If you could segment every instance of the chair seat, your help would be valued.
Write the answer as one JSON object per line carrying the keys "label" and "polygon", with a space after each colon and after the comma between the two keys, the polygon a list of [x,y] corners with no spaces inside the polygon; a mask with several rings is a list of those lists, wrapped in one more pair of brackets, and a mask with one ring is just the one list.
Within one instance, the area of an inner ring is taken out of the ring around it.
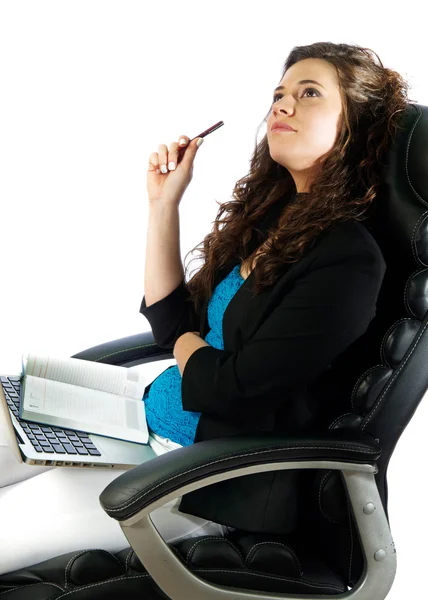
{"label": "chair seat", "polygon": [[[269,592],[305,594],[321,594],[332,595],[344,593],[347,589],[345,582],[325,561],[321,555],[305,546],[304,556],[298,556],[289,540],[275,536],[251,534],[234,531],[226,538],[207,536],[199,538],[192,538],[170,546],[188,568],[200,577],[215,584]],[[79,552],[71,552],[14,572],[0,576],[0,592],[3,600],[54,600],[65,592],[71,600],[74,590],[79,600],[115,599],[125,592],[127,600],[151,600],[167,598],[150,578],[131,547],[116,553],[112,553],[99,549],[83,550]]]}

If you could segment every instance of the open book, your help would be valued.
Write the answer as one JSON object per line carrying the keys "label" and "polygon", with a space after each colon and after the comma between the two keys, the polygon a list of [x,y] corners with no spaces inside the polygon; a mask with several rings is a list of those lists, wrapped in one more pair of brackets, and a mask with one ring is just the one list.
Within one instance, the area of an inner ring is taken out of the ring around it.
{"label": "open book", "polygon": [[73,358],[61,358],[29,354],[22,359],[20,417],[25,420],[124,440],[148,444],[148,430],[145,415],[144,403],[142,400],[147,382],[143,378],[137,367],[129,368],[97,363]]}

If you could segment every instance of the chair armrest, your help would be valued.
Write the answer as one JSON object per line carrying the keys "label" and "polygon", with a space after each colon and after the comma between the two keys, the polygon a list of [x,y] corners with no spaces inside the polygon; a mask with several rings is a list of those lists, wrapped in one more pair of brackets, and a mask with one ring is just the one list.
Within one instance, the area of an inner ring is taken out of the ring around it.
{"label": "chair armrest", "polygon": [[119,366],[130,367],[159,360],[174,358],[172,350],[159,347],[155,342],[152,331],[149,331],[118,339],[103,343],[80,352],[70,358],[74,358]]}
{"label": "chair armrest", "polygon": [[259,437],[239,436],[202,442],[157,457],[121,475],[107,486],[100,496],[100,503],[109,516],[118,520],[123,532],[137,556],[155,582],[168,597],[174,600],[186,600],[190,598],[205,598],[209,600],[231,600],[256,598],[260,600],[290,600],[296,596],[249,592],[212,584],[193,573],[175,554],[155,527],[149,514],[171,500],[202,487],[225,480],[258,472],[285,469],[340,469],[347,492],[367,567],[361,580],[349,594],[349,600],[384,599],[392,585],[396,570],[396,557],[394,544],[385,511],[381,501],[374,476],[378,471],[375,461],[381,454],[381,447],[369,435],[357,431],[340,429],[315,434],[310,437],[270,436]]}
{"label": "chair armrest", "polygon": [[[301,468],[332,468],[330,462],[371,465],[378,459],[381,453],[381,448],[371,437],[364,433],[342,429],[333,430],[311,437],[286,437],[267,435],[254,437],[246,436],[237,436],[201,442],[161,455],[130,470],[118,477],[105,488],[100,496],[100,504],[109,516],[119,521],[130,519],[141,511],[150,512],[164,503],[189,491],[188,486],[192,483],[192,489],[197,489],[218,481],[243,475],[242,470],[246,469],[250,473],[277,469],[300,468],[297,463],[302,463]],[[294,463],[285,467],[284,463]]]}

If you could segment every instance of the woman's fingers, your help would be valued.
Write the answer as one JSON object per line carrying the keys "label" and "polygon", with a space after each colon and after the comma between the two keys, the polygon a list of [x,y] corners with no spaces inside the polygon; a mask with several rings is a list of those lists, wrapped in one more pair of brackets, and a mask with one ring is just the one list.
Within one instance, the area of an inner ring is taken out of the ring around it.
{"label": "woman's fingers", "polygon": [[178,142],[174,142],[170,145],[168,154],[167,163],[168,171],[175,170],[177,165],[178,153]]}
{"label": "woman's fingers", "polygon": [[[189,143],[190,139],[188,136],[184,135],[183,135],[179,137],[179,145],[180,147],[184,147]],[[185,142],[185,144],[181,144],[182,140],[186,141]]]}
{"label": "woman's fingers", "polygon": [[158,173],[166,173],[172,170],[175,170],[177,166],[178,155],[179,149],[186,148],[189,143],[190,139],[187,135],[181,135],[178,142],[172,142],[170,145],[169,150],[166,144],[160,144],[158,147],[158,152],[151,153],[149,159],[149,171],[155,171]]}
{"label": "woman's fingers", "polygon": [[159,167],[159,157],[157,152],[152,152],[149,157],[149,162],[148,171],[151,172],[155,171],[159,173],[160,172]]}
{"label": "woman's fingers", "polygon": [[161,171],[162,172],[166,172],[165,170],[167,162],[168,154],[168,149],[166,145],[167,144],[160,144],[158,147],[159,166]]}

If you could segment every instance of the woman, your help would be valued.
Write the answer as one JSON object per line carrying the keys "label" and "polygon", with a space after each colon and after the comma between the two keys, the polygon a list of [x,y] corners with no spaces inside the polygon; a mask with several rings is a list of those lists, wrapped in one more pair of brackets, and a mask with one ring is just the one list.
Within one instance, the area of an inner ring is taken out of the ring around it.
{"label": "woman", "polygon": [[[396,71],[385,68],[373,52],[362,47],[328,42],[293,48],[285,63],[283,75],[266,118],[267,132],[254,151],[249,174],[236,183],[233,200],[220,207],[213,229],[202,244],[203,267],[185,284],[179,249],[179,204],[192,176],[197,143],[184,136],[186,151],[177,165],[178,142],[161,146],[150,155],[147,182],[150,206],[145,269],[145,293],[140,310],[150,322],[157,344],[172,349],[178,364],[163,372],[144,393],[153,447],[159,453],[202,440],[243,433],[304,431],[328,423],[338,406],[321,402],[316,386],[335,359],[366,330],[373,316],[385,266],[379,247],[361,222],[368,218],[380,181],[381,166],[407,103],[407,84]],[[0,574],[70,551],[94,547],[117,551],[129,545],[116,522],[108,517],[98,504],[98,495],[120,472],[38,469],[21,465],[9,486],[0,490],[0,548],[7,548],[7,557],[1,556]],[[154,522],[167,541],[206,534],[224,535],[230,526],[256,531],[291,531],[296,515],[295,498],[288,496],[293,472],[278,472],[246,477],[202,489],[153,513]],[[6,472],[6,448],[0,448],[0,473]],[[288,125],[292,131],[271,129],[274,124]],[[241,82],[249,94],[253,82]],[[0,474],[0,486],[11,482]]]}

